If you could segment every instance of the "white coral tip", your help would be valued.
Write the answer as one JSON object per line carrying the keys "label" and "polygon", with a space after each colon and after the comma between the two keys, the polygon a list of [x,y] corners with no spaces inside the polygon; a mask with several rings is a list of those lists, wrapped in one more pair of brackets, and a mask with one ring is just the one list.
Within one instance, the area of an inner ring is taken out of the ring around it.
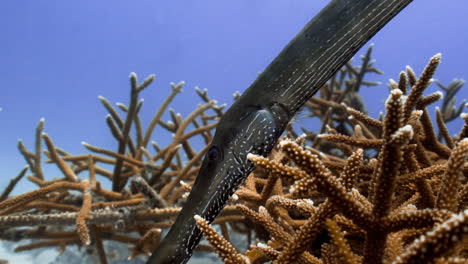
{"label": "white coral tip", "polygon": [[266,244],[259,242],[258,241],[257,246],[260,248],[268,248],[268,246]]}
{"label": "white coral tip", "polygon": [[252,153],[248,153],[247,155],[247,159],[251,160],[255,158],[257,155],[256,155]]}
{"label": "white coral tip", "polygon": [[233,201],[237,201],[239,198],[239,196],[237,194],[233,194],[231,198]]}
{"label": "white coral tip", "polygon": [[196,214],[194,217],[195,220],[197,221],[204,220],[200,215]]}

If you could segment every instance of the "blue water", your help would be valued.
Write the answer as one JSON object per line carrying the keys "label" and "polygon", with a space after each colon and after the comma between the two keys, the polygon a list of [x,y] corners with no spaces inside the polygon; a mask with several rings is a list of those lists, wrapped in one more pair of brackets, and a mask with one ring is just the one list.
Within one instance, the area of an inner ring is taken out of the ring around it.
{"label": "blue water", "polygon": [[[17,140],[21,138],[29,148],[33,147],[34,129],[40,118],[46,117],[45,130],[58,146],[72,153],[87,153],[79,142],[84,141],[101,147],[116,148],[104,120],[106,113],[96,96],[103,95],[112,102],[128,102],[128,74],[133,71],[142,79],[153,72],[157,77],[155,83],[141,94],[145,99],[143,120],[147,121],[170,91],[169,83],[185,80],[187,86],[171,106],[186,116],[199,102],[194,92],[193,87],[208,88],[210,96],[222,103],[231,104],[233,92],[245,90],[282,48],[328,1],[321,0],[311,1],[302,0],[274,1],[266,0],[206,1],[162,1],[142,0],[136,1],[108,0],[94,1],[90,0],[70,1],[35,0],[25,1],[4,0],[0,9],[0,108],[0,119],[2,130],[0,140],[0,189],[26,164],[17,151]],[[382,86],[365,89],[363,93],[370,114],[375,117],[382,109],[382,103],[387,94],[386,84],[389,78],[397,78],[399,72],[410,64],[418,74],[432,55],[441,52],[444,57],[435,77],[447,85],[454,78],[468,78],[468,2],[464,0],[416,0],[373,38],[375,65],[386,73],[373,79],[383,82]],[[34,186],[23,181],[13,193],[25,192]],[[451,123],[451,133],[457,132],[463,123],[459,121]],[[466,87],[458,94],[458,99],[468,98],[468,91]],[[58,172],[46,167],[53,174],[49,178],[59,176]],[[428,90],[435,91],[437,87],[433,86]]]}

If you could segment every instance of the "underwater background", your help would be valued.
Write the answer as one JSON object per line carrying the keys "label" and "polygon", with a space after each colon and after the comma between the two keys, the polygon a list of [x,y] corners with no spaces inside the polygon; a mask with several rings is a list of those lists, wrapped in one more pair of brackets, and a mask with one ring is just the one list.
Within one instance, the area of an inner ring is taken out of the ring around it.
{"label": "underwater background", "polygon": [[[110,149],[116,149],[115,140],[110,137],[104,119],[107,113],[96,98],[99,94],[114,102],[128,102],[128,74],[133,71],[143,78],[152,73],[156,73],[155,85],[144,91],[145,108],[155,109],[170,92],[169,82],[185,81],[184,91],[170,105],[183,115],[189,114],[200,101],[195,95],[193,87],[208,88],[210,97],[228,105],[232,103],[232,94],[246,89],[281,50],[328,1],[283,0],[191,1],[152,1],[148,0],[130,1],[117,0],[109,1],[48,1],[44,0],[16,1],[3,1],[0,10],[0,76],[1,80],[0,117],[2,128],[0,139],[0,190],[26,165],[17,148],[18,138],[31,147],[34,141],[34,129],[41,118],[46,118],[46,132],[63,148],[72,153],[88,153],[79,142],[83,141]],[[383,71],[384,75],[370,75],[370,80],[383,82],[379,86],[367,88],[361,91],[370,116],[377,117],[388,94],[388,78],[395,78],[408,64],[419,74],[431,56],[442,52],[442,61],[435,76],[445,85],[455,78],[468,78],[468,2],[464,0],[439,1],[435,0],[415,0],[368,43],[374,43],[373,58],[377,60],[374,66]],[[12,263],[29,263],[31,252],[10,255],[12,250],[0,249],[0,258],[7,259]],[[23,179],[11,194],[19,194],[33,189],[34,185]],[[55,249],[41,255],[37,263],[47,263],[56,257]],[[458,119],[448,124],[452,133],[459,131],[463,120]],[[465,86],[457,95],[457,105],[468,96],[468,91]],[[53,165],[44,167],[45,174],[60,174]],[[153,111],[145,111],[141,118],[146,121],[152,117]],[[356,62],[365,51],[361,49],[356,55]],[[428,92],[439,90],[434,83]],[[297,122],[307,122],[299,118]]]}

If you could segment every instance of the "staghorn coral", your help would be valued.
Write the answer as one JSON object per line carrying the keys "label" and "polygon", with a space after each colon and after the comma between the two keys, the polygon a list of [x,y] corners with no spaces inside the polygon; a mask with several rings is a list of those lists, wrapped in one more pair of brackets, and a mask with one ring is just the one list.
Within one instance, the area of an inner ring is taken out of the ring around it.
{"label": "staghorn coral", "polygon": [[[427,106],[441,97],[438,93],[422,96],[440,60],[440,55],[434,57],[418,79],[410,67],[400,74],[398,82],[390,81],[391,90],[385,115],[382,119],[373,119],[366,114],[364,102],[359,98],[359,89],[377,84],[365,81],[365,74],[381,72],[374,68],[370,47],[360,66],[345,65],[321,90],[319,98],[311,98],[305,107],[310,116],[320,118],[324,124],[318,134],[310,131],[301,136],[290,125],[286,136],[268,158],[248,155],[257,167],[213,223],[220,235],[200,218],[195,219],[207,237],[208,243],[199,244],[198,251],[219,252],[226,263],[266,263],[272,261],[276,263],[392,263],[445,262],[462,263],[467,257],[466,241],[468,192],[466,159],[468,144],[468,118],[464,114],[465,125],[455,138],[450,136],[445,126],[448,121],[440,113],[437,122],[441,137],[434,130]],[[62,251],[73,245],[94,249],[95,262],[108,263],[112,261],[107,241],[127,244],[131,251],[126,257],[133,258],[151,253],[158,244],[164,230],[171,226],[190,190],[206,148],[196,149],[193,143],[197,138],[206,145],[211,139],[217,120],[223,113],[223,107],[216,104],[204,90],[196,89],[203,103],[185,118],[168,108],[172,99],[181,91],[183,83],[172,84],[172,92],[157,111],[145,129],[139,117],[144,105],[138,94],[150,85],[155,77],[149,77],[139,85],[134,74],[130,75],[131,97],[129,106],[118,104],[117,109],[103,97],[98,98],[109,113],[106,120],[112,135],[119,143],[117,151],[82,143],[91,153],[74,155],[61,150],[44,131],[44,119],[37,125],[35,150],[31,152],[20,141],[18,146],[27,164],[5,189],[0,199],[0,236],[2,240],[19,241],[34,240],[16,247],[16,252],[54,246]],[[39,189],[10,198],[9,193],[24,176],[37,185]],[[56,164],[63,174],[63,178],[51,179],[43,171],[41,149],[44,141],[46,162]],[[173,134],[171,142],[165,147],[151,141],[152,151],[148,147],[157,126]],[[165,122],[160,119],[168,111],[172,121]],[[109,189],[103,179],[110,179],[113,185]],[[238,237],[243,238],[241,243],[235,242]]]}
{"label": "staghorn coral", "polygon": [[[429,62],[420,77],[416,78],[411,68],[401,73],[399,82],[391,82],[391,91],[386,103],[386,112],[381,120],[372,119],[362,112],[345,105],[336,115],[345,115],[339,122],[350,116],[361,122],[360,127],[367,127],[367,135],[357,128],[350,134],[341,134],[331,127],[328,134],[319,134],[308,147],[304,139],[309,136],[282,138],[275,151],[269,158],[249,154],[249,159],[257,165],[257,170],[249,177],[248,182],[261,182],[266,186],[266,181],[275,176],[282,185],[276,188],[276,194],[266,198],[266,209],[258,197],[263,189],[250,187],[249,197],[254,197],[238,207],[254,224],[262,242],[253,246],[244,254],[254,263],[369,263],[464,263],[468,261],[468,248],[466,242],[468,238],[466,193],[467,175],[468,138],[464,136],[466,124],[457,138],[450,138],[454,145],[444,144],[438,140],[426,107],[441,97],[438,93],[422,96],[440,62],[440,54],[436,54]],[[365,154],[361,148],[377,150],[375,155]],[[330,155],[323,151],[340,150],[340,155]],[[332,125],[334,119],[329,111],[326,117]],[[240,197],[247,192],[243,188],[238,191]]]}
{"label": "staghorn coral", "polygon": [[[16,241],[34,239],[31,243],[16,246],[15,252],[48,247],[57,247],[63,250],[72,245],[84,246],[88,248],[95,248],[101,263],[108,263],[108,258],[103,241],[115,241],[127,244],[131,247],[130,259],[142,254],[150,254],[158,244],[163,230],[170,226],[185,199],[184,194],[187,190],[179,184],[183,180],[191,184],[200,165],[200,160],[206,149],[196,150],[193,144],[207,144],[211,139],[212,131],[223,112],[223,107],[209,98],[207,92],[197,88],[196,92],[205,104],[199,106],[185,118],[173,111],[169,110],[172,121],[165,122],[161,119],[174,97],[181,92],[184,83],[172,84],[172,92],[157,110],[149,124],[144,128],[139,116],[143,104],[138,95],[153,82],[154,76],[149,77],[139,84],[136,76],[133,72],[130,76],[131,96],[129,106],[118,104],[121,113],[106,99],[100,95],[99,99],[109,114],[105,117],[111,133],[118,143],[117,151],[102,148],[83,142],[83,145],[92,153],[79,155],[73,155],[57,147],[49,135],[44,132],[44,119],[40,120],[36,130],[35,150],[31,153],[20,140],[18,147],[28,165],[7,185],[0,198],[0,236],[2,240]],[[149,148],[150,140],[157,125],[173,134],[172,141],[163,147],[151,141],[153,151]],[[13,197],[8,197],[16,184],[25,174],[28,180],[38,185],[38,189]],[[63,178],[48,179],[42,169],[42,143],[46,143],[44,153],[48,159],[44,162],[55,164],[63,174]],[[103,179],[111,180],[113,186],[109,190]]]}

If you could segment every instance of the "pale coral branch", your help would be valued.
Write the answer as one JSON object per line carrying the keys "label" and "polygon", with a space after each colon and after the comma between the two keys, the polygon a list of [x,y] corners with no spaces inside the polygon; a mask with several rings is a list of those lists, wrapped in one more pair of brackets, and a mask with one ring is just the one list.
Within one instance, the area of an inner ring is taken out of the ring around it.
{"label": "pale coral branch", "polygon": [[84,191],[83,196],[83,201],[82,206],[78,214],[76,219],[76,223],[77,233],[80,239],[83,244],[88,245],[91,243],[91,240],[88,227],[87,225],[87,221],[90,217],[89,215],[91,208],[92,201],[91,190],[90,185],[88,180],[83,180],[81,183],[83,186]]}

